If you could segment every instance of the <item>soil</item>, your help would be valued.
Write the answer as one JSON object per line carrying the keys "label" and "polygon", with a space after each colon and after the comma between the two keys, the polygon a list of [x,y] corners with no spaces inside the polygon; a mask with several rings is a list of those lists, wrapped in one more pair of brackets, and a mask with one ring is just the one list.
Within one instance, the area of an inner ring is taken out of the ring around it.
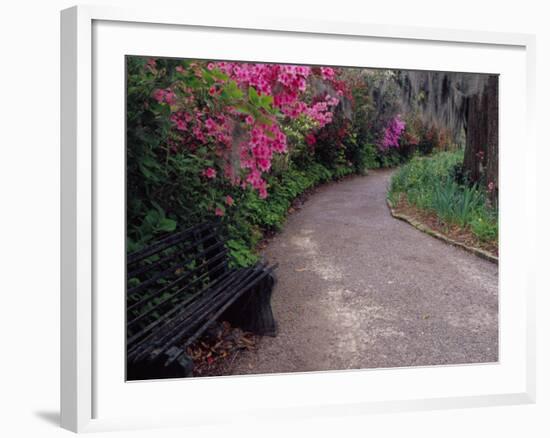
{"label": "soil", "polygon": [[476,237],[474,233],[469,230],[457,225],[447,224],[440,220],[434,212],[422,210],[408,203],[405,198],[400,198],[396,206],[394,206],[394,211],[412,218],[424,224],[430,228],[446,236],[452,240],[459,242],[467,246],[484,250],[488,252],[493,256],[498,257],[498,241],[493,241],[485,242]]}

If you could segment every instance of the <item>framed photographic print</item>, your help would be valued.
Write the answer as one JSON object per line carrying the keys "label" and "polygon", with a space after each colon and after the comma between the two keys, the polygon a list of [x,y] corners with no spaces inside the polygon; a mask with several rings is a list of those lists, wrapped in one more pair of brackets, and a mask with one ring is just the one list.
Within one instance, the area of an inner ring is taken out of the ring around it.
{"label": "framed photographic print", "polygon": [[[526,167],[533,149],[534,36],[381,26],[371,24],[194,16],[172,11],[140,11],[80,6],[62,11],[62,426],[76,432],[195,424],[249,417],[311,416],[534,402],[534,314],[530,276],[536,220],[525,206],[534,195],[535,175]],[[526,152],[519,157],[510,152],[520,143]],[[230,405],[220,394],[232,394]]]}

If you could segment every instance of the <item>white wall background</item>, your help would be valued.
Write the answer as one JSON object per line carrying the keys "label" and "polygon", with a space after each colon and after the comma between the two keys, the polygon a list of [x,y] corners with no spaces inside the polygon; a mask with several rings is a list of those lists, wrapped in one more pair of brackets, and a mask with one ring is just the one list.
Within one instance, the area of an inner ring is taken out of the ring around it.
{"label": "white wall background", "polygon": [[[33,437],[68,436],[69,432],[58,429],[59,309],[59,10],[73,5],[72,0],[3,2],[0,17],[0,151],[0,428],[2,437]],[[337,418],[316,419],[269,425],[264,429],[245,424],[223,428],[206,427],[199,429],[111,433],[107,436],[181,436],[190,433],[206,436],[262,436],[414,436],[431,437],[524,436],[535,437],[550,436],[550,386],[548,375],[550,364],[549,319],[547,313],[550,308],[549,282],[541,276],[547,272],[550,259],[546,250],[550,245],[549,232],[541,228],[549,223],[549,208],[543,204],[550,188],[546,174],[550,159],[546,137],[550,72],[550,28],[544,2],[532,0],[506,3],[497,1],[459,0],[444,2],[440,0],[314,1],[279,0],[268,2],[238,0],[189,2],[164,0],[154,0],[159,7],[202,8],[207,12],[213,10],[222,11],[229,17],[239,14],[282,15],[322,19],[501,31],[537,33],[537,112],[540,154],[532,159],[539,176],[539,225],[540,229],[538,299],[538,401],[536,405]],[[151,5],[146,1],[95,1],[95,3],[128,6]]]}

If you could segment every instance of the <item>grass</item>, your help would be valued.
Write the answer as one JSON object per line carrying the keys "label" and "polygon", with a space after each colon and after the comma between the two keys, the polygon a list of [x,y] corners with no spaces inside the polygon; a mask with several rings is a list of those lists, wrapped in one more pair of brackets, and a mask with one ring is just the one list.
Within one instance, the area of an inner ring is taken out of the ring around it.
{"label": "grass", "polygon": [[455,152],[441,152],[428,157],[416,157],[398,170],[392,179],[388,196],[389,200],[395,205],[401,200],[406,200],[408,204],[420,209],[434,213],[441,222],[448,225],[458,226],[471,232],[480,242],[496,242],[498,238],[498,211],[488,204],[485,191],[476,186],[469,186],[458,183],[454,176],[456,168],[461,165],[463,158],[463,151],[459,150]]}

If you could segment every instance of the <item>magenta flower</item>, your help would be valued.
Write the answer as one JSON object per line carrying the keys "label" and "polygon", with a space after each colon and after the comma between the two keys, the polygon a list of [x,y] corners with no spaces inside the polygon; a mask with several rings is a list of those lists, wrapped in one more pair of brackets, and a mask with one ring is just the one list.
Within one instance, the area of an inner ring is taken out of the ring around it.
{"label": "magenta flower", "polygon": [[204,170],[203,171],[203,175],[210,179],[214,179],[216,176],[216,170],[210,167]]}
{"label": "magenta flower", "polygon": [[146,64],[147,68],[152,71],[154,71],[156,68],[156,60],[153,58],[149,58]]}
{"label": "magenta flower", "polygon": [[[272,161],[277,155],[288,152],[287,138],[283,131],[279,118],[272,115],[276,112],[293,119],[306,116],[314,125],[314,130],[320,129],[332,122],[335,111],[340,103],[344,88],[335,81],[339,72],[331,67],[311,67],[288,65],[212,61],[207,64],[207,70],[221,72],[244,92],[253,88],[261,96],[270,96],[269,105],[275,112],[261,110],[263,117],[259,121],[252,115],[244,115],[234,107],[222,101],[214,107],[201,98],[202,94],[184,84],[176,83],[168,88],[154,90],[152,96],[158,103],[170,105],[172,128],[179,150],[195,151],[201,144],[206,146],[208,159],[215,159],[221,173],[217,174],[216,168],[208,167],[200,171],[205,179],[220,178],[232,185],[253,188],[262,199],[268,196],[265,177],[272,168]],[[202,64],[192,63],[185,67],[181,64],[175,68],[179,72],[205,79],[205,72]],[[213,99],[221,93],[224,79],[218,79],[204,86],[204,94],[208,93]],[[308,89],[319,80],[330,82],[329,92]],[[226,209],[234,204],[233,198],[226,196],[218,213],[225,214]],[[243,122],[239,128],[246,132],[235,142],[235,123],[238,119]],[[317,141],[316,136],[312,133],[305,138],[311,153]],[[239,175],[234,173],[233,168],[239,169]]]}
{"label": "magenta flower", "polygon": [[399,147],[399,140],[401,136],[405,129],[406,123],[400,118],[399,114],[391,120],[385,130],[383,139],[380,146],[384,149],[387,149],[391,147]]}
{"label": "magenta flower", "polygon": [[162,103],[164,100],[164,96],[165,94],[164,90],[160,89],[156,89],[153,93],[153,97],[158,103]]}
{"label": "magenta flower", "polygon": [[214,120],[210,118],[207,118],[205,122],[205,127],[209,135],[214,135],[218,128],[218,126]]}
{"label": "magenta flower", "polygon": [[334,78],[335,73],[333,68],[327,67],[321,67],[320,69],[322,78],[326,80],[330,80]]}
{"label": "magenta flower", "polygon": [[171,90],[166,90],[165,92],[164,99],[167,104],[171,106],[175,104],[176,102],[176,97],[175,93]]}
{"label": "magenta flower", "polygon": [[306,143],[310,146],[312,146],[316,144],[316,137],[311,133],[309,133],[305,138]]}
{"label": "magenta flower", "polygon": [[223,209],[219,207],[216,207],[215,210],[215,215],[220,217],[224,216],[225,213]]}

